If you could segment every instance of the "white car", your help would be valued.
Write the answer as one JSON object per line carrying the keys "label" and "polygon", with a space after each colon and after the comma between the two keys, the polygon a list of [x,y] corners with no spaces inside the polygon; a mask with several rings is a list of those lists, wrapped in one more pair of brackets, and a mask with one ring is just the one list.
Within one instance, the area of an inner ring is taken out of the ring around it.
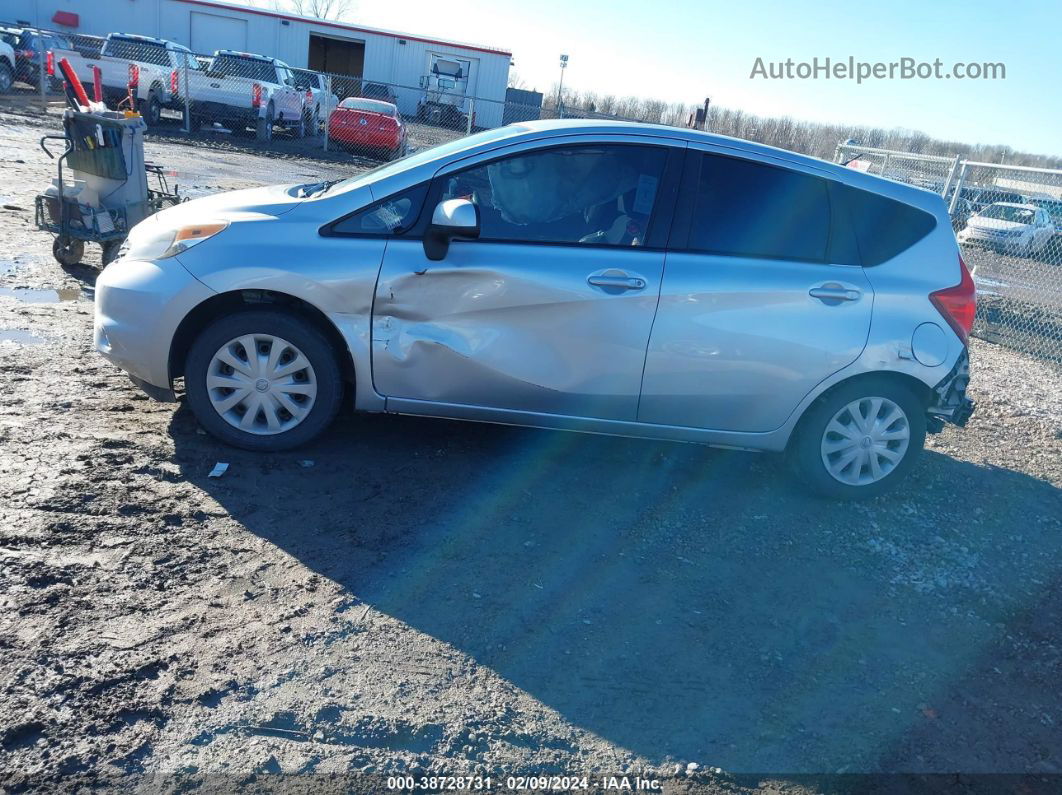
{"label": "white car", "polygon": [[15,56],[13,47],[5,41],[0,40],[0,94],[6,94],[10,92],[14,80],[15,70]]}
{"label": "white car", "polygon": [[1046,210],[1031,204],[1022,204],[1006,202],[998,202],[988,206],[969,218],[965,227],[957,236],[960,243],[991,248],[1005,253],[1031,256],[1043,250],[1056,231]]}

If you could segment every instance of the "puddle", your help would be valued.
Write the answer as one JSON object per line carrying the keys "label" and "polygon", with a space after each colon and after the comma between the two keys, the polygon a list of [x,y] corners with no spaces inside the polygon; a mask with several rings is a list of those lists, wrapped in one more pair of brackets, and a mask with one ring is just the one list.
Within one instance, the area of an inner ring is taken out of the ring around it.
{"label": "puddle", "polygon": [[24,303],[40,304],[55,303],[78,300],[82,294],[82,289],[77,287],[57,289],[7,288],[0,287],[0,298],[9,297]]}
{"label": "puddle", "polygon": [[16,329],[4,329],[0,328],[0,344],[9,342],[18,345],[30,345],[43,344],[46,340],[33,334],[29,331]]}

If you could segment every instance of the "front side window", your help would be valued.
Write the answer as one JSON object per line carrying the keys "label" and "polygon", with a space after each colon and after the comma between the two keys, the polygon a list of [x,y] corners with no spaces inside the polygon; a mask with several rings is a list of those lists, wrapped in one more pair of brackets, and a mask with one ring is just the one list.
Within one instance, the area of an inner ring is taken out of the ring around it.
{"label": "front side window", "polygon": [[628,145],[601,145],[551,149],[522,153],[444,177],[441,199],[468,198],[480,209],[481,240],[624,246],[644,245],[666,159],[666,148]]}
{"label": "front side window", "polygon": [[737,158],[705,155],[702,160],[699,178],[697,182],[688,248],[722,255],[824,262],[829,241],[830,209],[826,180],[787,169]]}
{"label": "front side window", "polygon": [[427,192],[427,185],[420,185],[395,195],[355,213],[333,225],[331,229],[332,234],[346,235],[383,236],[400,235],[407,231],[416,223]]}

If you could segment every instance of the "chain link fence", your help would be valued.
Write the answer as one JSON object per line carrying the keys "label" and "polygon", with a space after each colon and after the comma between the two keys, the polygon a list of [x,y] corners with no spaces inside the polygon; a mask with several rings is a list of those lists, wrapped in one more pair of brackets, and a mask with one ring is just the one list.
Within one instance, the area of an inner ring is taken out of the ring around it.
{"label": "chain link fence", "polygon": [[571,107],[557,108],[477,97],[456,62],[437,65],[415,85],[392,84],[349,75],[296,68],[267,56],[227,50],[197,54],[178,44],[123,33],[102,37],[41,31],[0,23],[0,34],[9,37],[18,55],[7,87],[0,74],[0,93],[9,99],[40,100],[43,106],[62,102],[64,89],[60,61],[65,59],[82,82],[90,99],[102,101],[110,108],[137,110],[156,133],[243,138],[264,144],[284,142],[285,147],[379,161],[397,158],[409,151],[431,147],[481,129],[540,118],[571,117],[622,118]]}
{"label": "chain link fence", "polygon": [[[144,37],[116,34],[104,37],[67,34],[0,23],[0,40],[12,47],[13,64],[0,57],[0,95],[45,112],[65,106],[60,61],[66,59],[90,96],[112,108],[137,110],[156,133],[211,138],[241,138],[262,147],[309,153],[317,151],[369,165],[458,138],[480,129],[542,118],[605,118],[644,121],[555,103],[529,104],[476,97],[459,69],[434,69],[415,85],[396,85],[348,75],[294,68],[271,57],[227,50],[196,54],[180,45]],[[964,161],[959,158],[865,147],[850,141],[836,147],[836,160],[851,167],[937,192],[948,201],[953,228],[980,292],[974,334],[1062,364],[1062,171]]]}
{"label": "chain link fence", "polygon": [[972,271],[978,290],[978,310],[973,334],[1055,363],[1062,363],[1062,170],[966,161],[962,159],[861,147],[847,142],[837,147],[837,163],[937,192],[945,198],[964,260]]}

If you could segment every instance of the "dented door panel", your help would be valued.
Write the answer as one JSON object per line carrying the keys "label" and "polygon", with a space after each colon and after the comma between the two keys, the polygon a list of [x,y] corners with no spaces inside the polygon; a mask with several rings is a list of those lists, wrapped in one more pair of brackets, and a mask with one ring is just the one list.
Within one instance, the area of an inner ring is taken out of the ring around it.
{"label": "dented door panel", "polygon": [[428,262],[419,240],[389,242],[375,297],[373,320],[373,374],[376,391],[388,397],[605,419],[635,420],[646,347],[656,307],[664,253],[632,248],[605,248],[454,241],[444,261]]}

